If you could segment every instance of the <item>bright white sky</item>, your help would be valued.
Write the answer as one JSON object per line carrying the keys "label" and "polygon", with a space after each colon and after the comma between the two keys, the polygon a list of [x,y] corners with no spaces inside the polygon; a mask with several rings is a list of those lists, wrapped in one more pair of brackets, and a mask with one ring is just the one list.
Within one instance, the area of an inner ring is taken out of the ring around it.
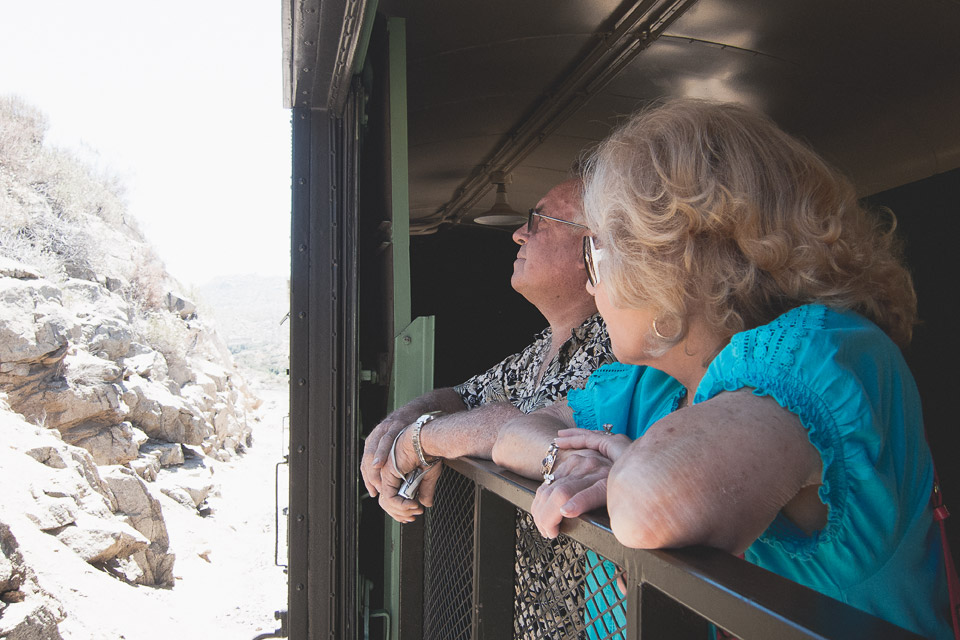
{"label": "bright white sky", "polygon": [[19,95],[49,115],[49,142],[74,148],[86,145],[99,152],[105,166],[121,176],[128,189],[129,209],[174,276],[185,285],[199,284],[219,275],[248,274],[289,275],[290,145],[290,112],[282,107],[281,3],[262,0],[0,0],[0,94]]}

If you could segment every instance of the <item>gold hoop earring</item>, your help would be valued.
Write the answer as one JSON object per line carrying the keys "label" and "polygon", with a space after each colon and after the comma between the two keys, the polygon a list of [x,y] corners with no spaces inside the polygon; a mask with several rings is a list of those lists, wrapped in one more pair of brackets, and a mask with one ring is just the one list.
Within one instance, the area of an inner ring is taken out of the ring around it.
{"label": "gold hoop earring", "polygon": [[669,338],[662,334],[658,328],[657,323],[657,319],[655,318],[652,323],[652,327],[654,332],[656,336],[662,340],[666,340]]}

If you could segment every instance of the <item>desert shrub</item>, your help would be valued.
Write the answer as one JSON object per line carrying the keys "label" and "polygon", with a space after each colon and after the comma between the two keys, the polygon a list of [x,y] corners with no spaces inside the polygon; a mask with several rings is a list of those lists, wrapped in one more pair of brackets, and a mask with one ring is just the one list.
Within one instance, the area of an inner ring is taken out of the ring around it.
{"label": "desert shrub", "polygon": [[41,148],[49,125],[47,118],[43,112],[18,96],[0,96],[0,167],[5,167],[12,172],[22,171],[30,165]]}
{"label": "desert shrub", "polygon": [[62,263],[56,255],[33,242],[16,231],[0,226],[0,255],[24,264],[36,269],[44,278],[54,281],[60,280],[64,275]]}
{"label": "desert shrub", "polygon": [[195,341],[195,337],[188,324],[177,315],[166,311],[147,311],[135,318],[134,325],[137,330],[144,338],[148,346],[162,354],[169,365],[181,365],[187,362],[187,358],[192,345]]}
{"label": "desert shrub", "polygon": [[68,384],[72,387],[97,386],[114,379],[118,376],[119,371],[112,362],[93,357],[80,351],[77,355],[64,362],[62,373]]}
{"label": "desert shrub", "polygon": [[124,191],[121,180],[99,166],[96,153],[87,148],[85,157],[74,151],[44,145],[44,139],[48,126],[47,118],[40,110],[16,96],[0,96],[0,243],[4,255],[32,264],[46,277],[58,280],[66,276],[88,278],[103,271],[101,242],[98,236],[106,225],[124,229],[128,235],[142,241],[142,234],[127,221]]}
{"label": "desert shrub", "polygon": [[67,275],[80,276],[84,272],[97,272],[98,240],[87,225],[56,215],[49,207],[35,206],[28,209],[21,208],[19,216],[15,210],[17,203],[8,195],[4,208],[0,213],[0,250],[4,255],[32,264],[43,272],[44,276],[58,281]]}
{"label": "desert shrub", "polygon": [[[123,223],[126,206],[123,187],[119,178],[98,167],[91,161],[72,151],[54,147],[39,154],[33,167],[35,185],[39,185],[54,211],[63,216],[74,218],[94,216],[110,224]],[[89,157],[96,157],[92,152],[88,152]]]}
{"label": "desert shrub", "polygon": [[166,295],[169,290],[170,279],[163,263],[151,247],[147,247],[132,258],[133,262],[129,282],[122,292],[123,296],[134,308],[144,315],[152,313],[166,311]]}

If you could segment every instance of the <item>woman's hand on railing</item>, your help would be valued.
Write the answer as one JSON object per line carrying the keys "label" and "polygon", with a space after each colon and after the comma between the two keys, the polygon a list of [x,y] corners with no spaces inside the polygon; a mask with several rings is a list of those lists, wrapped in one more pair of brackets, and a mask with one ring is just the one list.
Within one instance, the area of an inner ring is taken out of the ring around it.
{"label": "woman's hand on railing", "polygon": [[538,488],[530,511],[541,534],[549,538],[555,538],[559,533],[559,526],[564,517],[576,517],[606,504],[606,485],[612,462],[609,458],[595,451],[587,449],[572,450],[568,449],[561,452],[554,467],[554,481],[549,484],[545,483]]}
{"label": "woman's hand on railing", "polygon": [[590,449],[598,452],[613,462],[617,460],[632,442],[627,436],[619,434],[609,434],[605,432],[587,429],[570,428],[559,430],[556,440],[559,449]]}
{"label": "woman's hand on railing", "polygon": [[606,505],[607,478],[612,464],[624,452],[631,442],[626,436],[609,434],[585,429],[561,429],[557,435],[556,442],[562,453],[558,460],[554,474],[557,478],[553,483],[541,485],[537,492],[531,510],[540,533],[546,537],[553,538],[558,535],[560,523],[564,517],[573,518]]}

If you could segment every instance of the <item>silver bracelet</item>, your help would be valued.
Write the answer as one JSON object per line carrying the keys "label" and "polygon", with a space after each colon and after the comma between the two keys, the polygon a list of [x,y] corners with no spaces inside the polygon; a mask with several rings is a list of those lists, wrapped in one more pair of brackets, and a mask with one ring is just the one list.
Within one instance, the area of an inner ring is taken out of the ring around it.
{"label": "silver bracelet", "polygon": [[396,458],[396,447],[398,442],[400,438],[403,434],[407,428],[404,428],[396,435],[394,439],[389,453],[392,464],[397,475],[402,477],[403,475],[398,466]]}
{"label": "silver bracelet", "polygon": [[421,466],[429,466],[433,463],[426,461],[423,451],[420,438],[422,427],[427,423],[435,419],[441,412],[439,411],[432,411],[422,415],[412,424],[412,442],[414,450]]}
{"label": "silver bracelet", "polygon": [[390,457],[395,471],[398,476],[403,478],[403,482],[399,488],[397,494],[403,498],[411,500],[416,499],[420,484],[427,471],[435,465],[439,460],[436,460],[432,463],[427,464],[426,467],[416,467],[405,475],[399,469],[396,458],[396,444],[407,428],[404,428],[398,433],[393,442],[390,451]]}
{"label": "silver bracelet", "polygon": [[559,448],[555,440],[550,444],[546,454],[541,463],[541,473],[544,479],[544,484],[547,485],[551,484],[555,479],[553,472],[553,468],[557,459]]}

